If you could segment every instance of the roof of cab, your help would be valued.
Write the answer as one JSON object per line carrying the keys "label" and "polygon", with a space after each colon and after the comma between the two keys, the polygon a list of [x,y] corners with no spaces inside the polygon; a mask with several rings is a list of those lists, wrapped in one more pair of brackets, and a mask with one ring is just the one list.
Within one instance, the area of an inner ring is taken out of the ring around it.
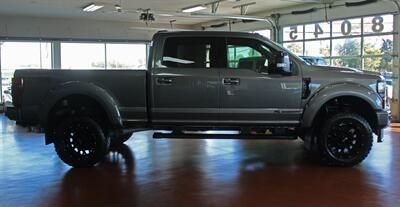
{"label": "roof of cab", "polygon": [[222,31],[168,31],[164,30],[156,33],[155,36],[157,35],[176,36],[186,36],[184,35],[193,36],[211,36],[220,37],[239,36],[258,36],[263,37],[263,36],[257,33],[244,32],[240,32]]}

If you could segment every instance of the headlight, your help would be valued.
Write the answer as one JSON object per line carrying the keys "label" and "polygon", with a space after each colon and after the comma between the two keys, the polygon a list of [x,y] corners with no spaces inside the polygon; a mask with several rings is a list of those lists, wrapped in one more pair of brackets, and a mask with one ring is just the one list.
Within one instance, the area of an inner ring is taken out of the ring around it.
{"label": "headlight", "polygon": [[384,81],[379,81],[378,80],[376,89],[378,94],[383,98],[385,98],[386,86],[386,82]]}

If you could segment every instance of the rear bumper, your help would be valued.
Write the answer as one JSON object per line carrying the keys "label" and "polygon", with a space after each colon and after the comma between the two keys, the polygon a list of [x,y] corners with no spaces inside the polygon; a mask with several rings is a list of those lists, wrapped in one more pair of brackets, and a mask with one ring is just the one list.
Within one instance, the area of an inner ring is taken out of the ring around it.
{"label": "rear bumper", "polygon": [[20,120],[20,110],[17,108],[13,106],[9,106],[5,107],[5,112],[6,118],[7,116],[10,120],[14,120],[16,121]]}

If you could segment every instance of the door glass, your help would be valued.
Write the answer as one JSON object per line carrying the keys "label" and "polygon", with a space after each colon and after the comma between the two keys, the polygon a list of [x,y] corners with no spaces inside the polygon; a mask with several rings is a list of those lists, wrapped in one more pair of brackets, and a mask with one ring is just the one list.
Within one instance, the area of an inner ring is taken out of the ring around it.
{"label": "door glass", "polygon": [[156,62],[156,66],[162,68],[214,68],[223,67],[225,64],[223,56],[225,52],[223,47],[217,46],[217,44],[221,44],[221,39],[217,38],[211,38],[203,37],[205,38],[193,37],[171,37],[166,40],[164,46],[164,50],[162,58]]}
{"label": "door glass", "polygon": [[257,40],[248,39],[244,38],[229,38],[227,44],[227,52],[228,68],[233,69],[246,69],[253,70],[257,72],[270,73],[276,69],[275,56],[273,51],[269,47],[265,45],[261,42]]}
{"label": "door glass", "polygon": [[239,65],[239,62],[241,59],[242,63],[244,59],[251,59],[258,58],[262,57],[261,53],[250,47],[246,46],[242,46],[228,45],[228,67],[231,68],[237,68],[242,67],[247,68],[243,66],[245,65]]}

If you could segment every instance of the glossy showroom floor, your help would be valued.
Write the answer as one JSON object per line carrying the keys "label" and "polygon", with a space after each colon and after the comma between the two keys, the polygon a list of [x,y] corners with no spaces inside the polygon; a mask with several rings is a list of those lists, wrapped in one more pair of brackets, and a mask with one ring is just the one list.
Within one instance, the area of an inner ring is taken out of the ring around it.
{"label": "glossy showroom floor", "polygon": [[51,145],[45,147],[43,135],[29,133],[0,115],[0,156],[0,207],[38,206],[43,207],[66,206],[70,207],[79,206],[174,206],[301,206],[334,206],[400,206],[400,126],[387,129],[385,143],[375,144],[368,159],[356,168],[336,168],[319,166],[303,149],[302,141],[271,141],[259,140],[255,141],[231,140],[152,140],[150,132],[135,134],[124,146],[109,154],[107,161],[92,169],[73,169],[60,162]]}

